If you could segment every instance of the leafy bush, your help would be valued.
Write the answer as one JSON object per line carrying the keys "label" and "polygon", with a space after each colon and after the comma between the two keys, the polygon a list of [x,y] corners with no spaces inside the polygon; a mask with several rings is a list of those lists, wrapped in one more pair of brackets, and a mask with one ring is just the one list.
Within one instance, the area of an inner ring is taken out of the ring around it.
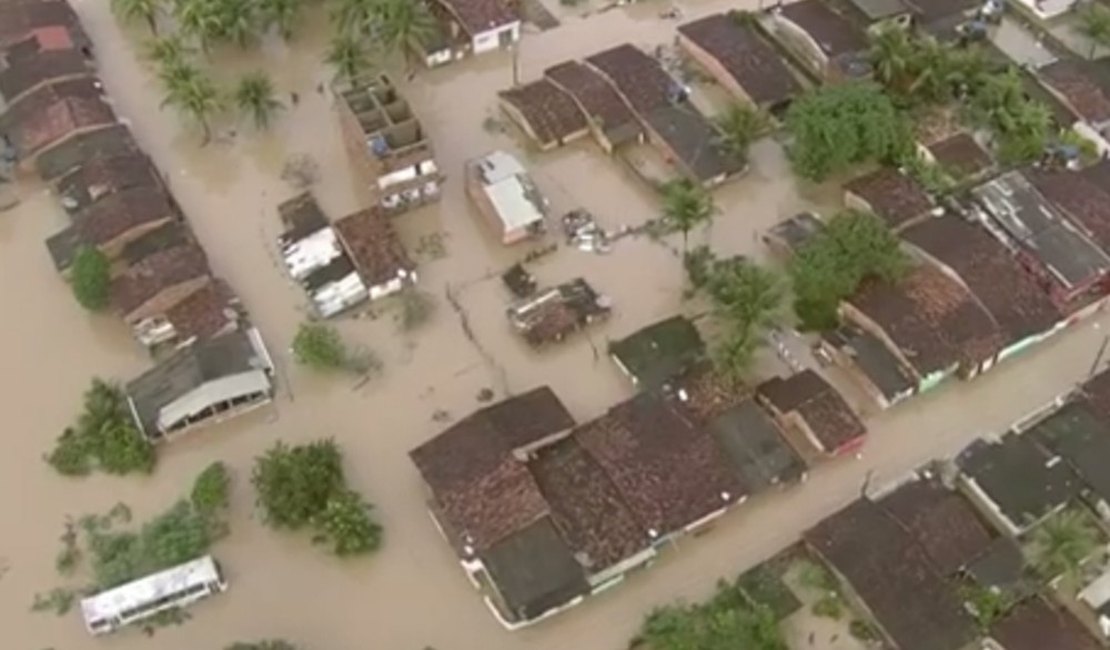
{"label": "leafy bush", "polygon": [[210,465],[198,475],[194,482],[190,497],[191,502],[195,510],[203,516],[215,516],[229,506],[230,477],[224,463],[217,461]]}
{"label": "leafy bush", "polygon": [[92,311],[98,311],[103,309],[108,305],[110,284],[110,264],[106,256],[96,248],[86,246],[81,248],[77,253],[70,268],[72,290],[77,301],[86,309]]}
{"label": "leafy bush", "polygon": [[195,511],[190,502],[182,500],[165,512],[143,525],[139,531],[114,531],[92,526],[86,528],[88,535],[87,543],[93,572],[98,589],[106,589],[130,581],[142,576],[189,561],[207,553],[212,541],[208,521]]}
{"label": "leafy bush", "polygon": [[640,638],[653,650],[733,650],[739,648],[746,650],[789,650],[773,614],[765,606],[737,606],[733,600],[715,601],[703,605],[673,605],[658,609],[648,616],[641,630]]}
{"label": "leafy bush", "polygon": [[153,468],[155,457],[151,446],[135,426],[124,394],[118,387],[95,378],[84,396],[84,409],[75,426],[66,429],[57,440],[55,447],[45,460],[64,475],[84,475],[96,468],[112,474],[125,474],[136,471],[149,473]]}
{"label": "leafy bush", "polygon": [[365,502],[357,492],[346,488],[329,498],[325,509],[314,518],[314,525],[319,532],[315,541],[329,544],[336,555],[342,556],[358,554],[374,551],[379,547],[381,539],[381,527],[371,519],[369,512],[371,506]]}
{"label": "leafy bush", "polygon": [[348,360],[348,355],[346,347],[336,329],[328,325],[320,323],[301,323],[292,343],[293,352],[297,362],[316,370],[329,371],[342,369],[346,367]]}

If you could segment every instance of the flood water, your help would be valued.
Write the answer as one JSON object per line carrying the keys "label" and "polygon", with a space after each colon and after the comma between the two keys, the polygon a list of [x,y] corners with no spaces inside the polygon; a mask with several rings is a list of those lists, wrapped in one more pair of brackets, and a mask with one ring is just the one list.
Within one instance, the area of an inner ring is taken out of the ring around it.
{"label": "flood water", "polygon": [[[609,229],[658,217],[658,200],[642,182],[587,141],[543,155],[525,150],[514,134],[484,128],[486,117],[497,116],[496,92],[513,83],[510,57],[498,53],[419,75],[402,89],[432,137],[448,180],[442,203],[397,218],[400,233],[412,251],[428,235],[442,238],[447,254],[437,260],[418,254],[422,288],[437,299],[435,317],[417,332],[399,333],[388,304],[337,324],[351,343],[372,349],[384,362],[383,375],[358,388],[346,379],[313,376],[293,366],[286,348],[306,312],[304,295],[283,274],[275,258],[276,204],[296,192],[279,177],[289,155],[309,154],[321,168],[315,194],[333,219],[366,204],[350,171],[329,95],[316,90],[330,75],[320,63],[328,34],[322,10],[312,9],[291,47],[271,40],[252,50],[220,49],[211,55],[216,77],[228,83],[245,70],[266,69],[283,94],[300,96],[266,135],[225,119],[213,143],[201,148],[199,134],[166,109],[150,70],[136,57],[142,29],[120,31],[103,0],[82,0],[76,5],[94,42],[101,75],[115,106],[165,175],[211,259],[213,269],[236,289],[279,363],[282,381],[275,405],[227,425],[204,430],[160,450],[158,470],[149,478],[61,479],[40,458],[71,418],[92,375],[126,380],[150,363],[116,318],[84,314],[53,270],[42,241],[65,224],[61,209],[39,186],[23,185],[21,206],[0,216],[0,289],[7,306],[0,324],[5,451],[0,460],[0,508],[6,532],[0,539],[0,609],[6,648],[76,650],[98,647],[216,650],[235,640],[284,636],[312,650],[481,650],[621,648],[650,606],[667,602],[678,587],[703,591],[714,583],[710,576],[689,576],[680,584],[649,573],[599,598],[606,610],[591,603],[543,625],[514,634],[503,631],[485,609],[425,513],[422,486],[405,453],[443,428],[430,417],[439,409],[457,418],[477,407],[477,392],[490,387],[501,396],[549,383],[582,422],[632,393],[604,353],[606,342],[682,309],[682,272],[674,251],[646,239],[626,238],[606,257],[564,248],[530,267],[544,285],[582,276],[616,301],[612,320],[539,355],[514,338],[504,317],[507,295],[496,276],[529,249],[502,247],[491,237],[464,198],[460,180],[463,161],[494,148],[512,149],[527,163],[557,216],[576,206],[588,209]],[[186,491],[193,476],[214,459],[229,463],[237,478],[231,536],[213,550],[229,572],[230,592],[197,605],[185,626],[160,630],[153,641],[132,630],[95,642],[86,635],[76,610],[63,618],[28,612],[33,594],[63,583],[53,568],[65,516],[106,510],[120,500],[134,508],[138,520],[168,506]],[[387,532],[383,550],[371,558],[337,561],[301,538],[268,532],[253,516],[248,478],[251,459],[276,440],[303,441],[333,435],[345,449],[350,481],[374,503]],[[720,252],[758,254],[757,232],[829,195],[828,191],[798,193],[777,143],[766,139],[755,146],[751,174],[715,193],[721,212],[706,236]],[[647,47],[672,43],[676,22],[656,17],[668,5],[649,3],[580,17],[589,8],[550,7],[565,23],[552,31],[525,34],[519,64],[524,81],[566,58],[583,57],[626,40]],[[682,2],[686,18],[739,6],[737,2]],[[476,337],[468,341],[444,295],[451,286]],[[714,572],[732,566],[727,558],[707,558]]]}

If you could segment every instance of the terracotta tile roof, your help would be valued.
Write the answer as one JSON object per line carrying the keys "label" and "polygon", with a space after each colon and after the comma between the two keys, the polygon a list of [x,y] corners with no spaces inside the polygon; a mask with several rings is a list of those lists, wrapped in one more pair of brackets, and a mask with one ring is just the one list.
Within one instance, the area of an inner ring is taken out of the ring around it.
{"label": "terracotta tile roof", "polygon": [[55,50],[39,52],[11,63],[7,68],[0,71],[0,95],[9,107],[25,94],[43,84],[59,78],[91,74],[91,70],[87,61],[81,53],[75,50]]}
{"label": "terracotta tile roof", "polygon": [[955,491],[945,488],[938,480],[924,478],[906,483],[880,500],[879,504],[888,515],[901,524],[925,551],[932,563],[943,576],[954,575],[988,550],[992,543],[992,534],[967,500]]}
{"label": "terracotta tile roof", "polygon": [[0,47],[4,47],[18,41],[25,39],[33,31],[44,27],[61,26],[68,28],[79,26],[77,15],[65,0],[4,0],[0,5]]}
{"label": "terracotta tile roof", "polygon": [[84,242],[95,245],[107,244],[136,227],[153,222],[157,222],[175,217],[175,213],[169,201],[168,195],[162,187],[150,186],[141,186],[106,195],[86,207],[75,215],[74,220],[75,227]]}
{"label": "terracotta tile roof", "polygon": [[938,142],[928,145],[929,151],[943,170],[950,170],[960,176],[974,176],[990,168],[993,163],[990,154],[981,147],[969,133],[958,133]]}
{"label": "terracotta tile roof", "polygon": [[[1097,124],[1110,121],[1110,82],[1104,82],[1097,78],[1096,64],[1090,65],[1074,59],[1062,59],[1037,69],[1036,73],[1043,82],[1062,96],[1067,104],[1084,120]],[[1110,71],[1103,73],[1110,80]]]}
{"label": "terracotta tile roof", "polygon": [[607,133],[630,127],[639,128],[635,117],[613,87],[592,69],[575,61],[568,61],[545,70],[545,76],[573,97],[586,112],[591,120]]}
{"label": "terracotta tile roof", "polygon": [[835,453],[860,440],[867,432],[866,427],[839,393],[815,371],[808,369],[784,379],[777,377],[767,381],[757,387],[757,394],[784,414],[795,412],[803,419],[818,441],[822,450],[827,453]]}
{"label": "terracotta tile roof", "polygon": [[848,581],[899,650],[957,650],[970,644],[976,637],[975,629],[953,585],[941,576],[915,538],[874,503],[866,499],[859,499],[805,533],[804,539]]}
{"label": "terracotta tile roof", "polygon": [[173,326],[179,340],[187,340],[192,338],[205,339],[220,335],[235,325],[236,319],[232,303],[236,300],[227,284],[221,280],[214,280],[166,310],[164,316]]}
{"label": "terracotta tile roof", "polygon": [[599,463],[610,477],[638,520],[661,536],[676,532],[704,517],[730,505],[747,492],[730,467],[722,451],[707,433],[694,427],[660,398],[649,393],[643,393],[614,407],[604,415],[576,429],[574,435],[582,445]]}
{"label": "terracotta tile roof", "polygon": [[334,223],[334,227],[353,263],[367,285],[371,287],[386,283],[412,271],[415,267],[388,217],[376,209],[370,208],[347,216]]}
{"label": "terracotta tile roof", "polygon": [[958,364],[975,365],[991,357],[998,351],[1002,341],[1002,336],[990,315],[976,303],[963,287],[930,265],[920,265],[911,270],[905,278],[895,285],[875,280],[866,281],[860,290],[847,301],[881,327],[921,376]]}
{"label": "terracotta tile roof", "polygon": [[1110,177],[1110,160],[1104,160],[1083,171],[1031,169],[1025,172],[1026,177],[1045,198],[1083,229],[1087,231],[1103,251],[1110,251],[1110,188],[1104,181]]}
{"label": "terracotta tile roof", "polygon": [[586,61],[608,78],[633,108],[643,116],[657,109],[672,105],[678,85],[656,60],[631,44],[625,43],[588,57]]}
{"label": "terracotta tile roof", "polygon": [[549,514],[549,508],[534,479],[524,463],[511,455],[501,457],[493,468],[470,481],[436,493],[442,511],[461,536],[461,542],[481,552]]}
{"label": "terracotta tile roof", "polygon": [[110,157],[118,155],[142,153],[127,126],[118,123],[111,126],[78,135],[42,153],[35,161],[36,172],[45,180],[51,180],[70,172],[90,161],[102,157]]}
{"label": "terracotta tile roof", "polygon": [[573,436],[542,450],[529,465],[542,493],[550,506],[556,526],[583,565],[591,572],[599,572],[647,548],[651,544],[645,527],[635,516],[612,481],[599,464]]}
{"label": "terracotta tile roof", "polygon": [[892,229],[896,229],[925,214],[933,207],[933,202],[923,187],[914,179],[894,168],[885,167],[852,180],[844,185],[846,191],[855,195],[867,203],[875,214],[883,219]]}
{"label": "terracotta tile roof", "polygon": [[701,426],[720,415],[750,398],[752,393],[751,388],[745,385],[739,385],[727,379],[718,372],[710,361],[702,361],[692,366],[672,380],[673,389],[682,405],[685,412],[697,426]]}
{"label": "terracotta tile roof", "polygon": [[165,290],[185,282],[210,275],[207,259],[203,249],[193,243],[158,252],[129,267],[123,274],[114,279],[111,289],[111,301],[116,310],[126,317]]}
{"label": "terracotta tile roof", "polygon": [[1102,647],[1073,615],[1065,609],[1051,605],[1041,597],[1037,596],[1021,602],[991,627],[990,636],[1006,650],[1096,650]]}
{"label": "terracotta tile roof", "polygon": [[57,82],[41,87],[27,95],[0,118],[0,131],[8,131],[13,143],[22,156],[30,157],[76,131],[97,126],[108,126],[116,122],[115,114],[102,97],[98,83],[90,79],[76,79]]}
{"label": "terracotta tile roof", "polygon": [[787,3],[776,10],[811,36],[828,57],[834,58],[844,54],[858,52],[868,48],[867,38],[863,30],[835,11],[823,0],[801,0]]}
{"label": "terracotta tile roof", "polygon": [[549,81],[542,79],[525,85],[500,92],[499,96],[518,110],[528,124],[541,145],[545,146],[561,141],[570,136],[583,131],[587,128],[586,117],[572,98]]}
{"label": "terracotta tile roof", "polygon": [[953,216],[928,219],[905,230],[902,237],[956,273],[996,321],[1011,343],[1020,341],[1031,335],[1043,333],[1053,326],[1063,317],[1049,295],[1000,242],[984,229]]}
{"label": "terracotta tile roof", "polygon": [[761,38],[752,27],[740,23],[732,14],[717,14],[679,26],[678,31],[716,60],[755,103],[765,106],[782,104],[801,92],[801,86],[773,47]]}
{"label": "terracotta tile roof", "polygon": [[162,183],[161,179],[148,157],[141,152],[135,151],[113,156],[94,157],[58,180],[55,187],[63,202],[63,206],[71,211],[83,208],[110,194],[138,187],[161,187]]}
{"label": "terracotta tile roof", "polygon": [[439,0],[456,18],[460,24],[472,37],[488,31],[494,28],[518,22],[519,18],[509,6],[500,0]]}
{"label": "terracotta tile roof", "polygon": [[831,386],[815,371],[810,368],[786,378],[774,377],[757,386],[756,390],[759,396],[769,402],[781,412],[788,413],[795,410],[805,403],[830,390]]}

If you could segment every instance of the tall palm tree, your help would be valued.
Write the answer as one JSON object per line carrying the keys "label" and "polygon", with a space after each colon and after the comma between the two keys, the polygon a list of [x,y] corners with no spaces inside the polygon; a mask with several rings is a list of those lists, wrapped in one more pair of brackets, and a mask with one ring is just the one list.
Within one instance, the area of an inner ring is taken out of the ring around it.
{"label": "tall palm tree", "polygon": [[889,26],[877,32],[872,39],[870,51],[870,58],[875,73],[876,79],[886,87],[897,90],[903,87],[912,65],[914,57],[914,46],[906,30],[895,26]]}
{"label": "tall palm tree", "polygon": [[258,0],[257,7],[261,18],[267,26],[273,26],[277,28],[283,39],[288,40],[292,38],[295,26],[299,20],[304,0]]}
{"label": "tall palm tree", "polygon": [[175,34],[168,36],[152,39],[146,42],[144,56],[150,61],[162,68],[186,63],[193,52],[192,48],[188,45],[180,35]]}
{"label": "tall palm tree", "polygon": [[726,112],[718,118],[717,123],[720,134],[721,143],[726,150],[738,160],[746,161],[749,148],[754,141],[767,126],[768,122],[766,116],[757,109],[748,105],[736,103],[730,106]]}
{"label": "tall palm tree", "polygon": [[437,24],[426,2],[422,0],[379,0],[378,13],[376,18],[382,45],[389,51],[401,50],[407,66],[411,66],[411,56],[414,51],[419,51],[433,39],[437,30]]}
{"label": "tall palm tree", "polygon": [[370,56],[359,35],[341,32],[335,35],[332,40],[326,55],[325,62],[333,66],[336,71],[336,78],[349,81],[357,77],[365,70],[371,66]]}
{"label": "tall palm tree", "polygon": [[214,82],[189,63],[165,69],[161,75],[165,88],[165,96],[161,106],[171,106],[193,119],[202,127],[204,136],[203,144],[207,144],[211,139],[211,130],[210,121],[212,116],[224,107],[223,100]]}
{"label": "tall palm tree", "polygon": [[216,34],[220,39],[234,43],[241,47],[245,47],[256,34],[257,18],[256,6],[253,0],[218,0],[216,14]]}
{"label": "tall palm tree", "polygon": [[216,0],[174,0],[174,17],[182,33],[196,40],[204,51],[208,51],[212,43],[219,38],[218,33],[220,28],[218,15],[220,10]]}
{"label": "tall palm tree", "polygon": [[333,0],[330,16],[332,21],[338,32],[361,35],[371,35],[378,21],[381,9],[382,0]]}
{"label": "tall palm tree", "polygon": [[1079,31],[1091,41],[1091,45],[1088,59],[1094,59],[1097,49],[1101,45],[1110,48],[1110,9],[1092,0],[1079,11],[1080,19],[1077,26]]}
{"label": "tall palm tree", "polygon": [[275,97],[275,90],[271,79],[263,72],[254,72],[246,75],[241,78],[234,92],[234,100],[240,111],[249,115],[258,129],[262,130],[268,128],[276,113],[285,108]]}
{"label": "tall palm tree", "polygon": [[152,33],[157,35],[157,17],[161,10],[162,0],[111,0],[111,9],[119,18],[125,21],[136,21],[140,20],[146,22]]}
{"label": "tall palm tree", "polygon": [[668,182],[663,188],[663,211],[665,220],[673,230],[681,232],[683,237],[683,257],[687,251],[689,232],[698,226],[710,221],[715,211],[712,196],[699,185],[688,179],[684,178]]}
{"label": "tall palm tree", "polygon": [[1055,514],[1034,530],[1030,540],[1033,565],[1046,577],[1053,578],[1062,574],[1073,578],[1077,578],[1082,563],[1100,546],[1100,534],[1088,515],[1077,509],[1070,509]]}

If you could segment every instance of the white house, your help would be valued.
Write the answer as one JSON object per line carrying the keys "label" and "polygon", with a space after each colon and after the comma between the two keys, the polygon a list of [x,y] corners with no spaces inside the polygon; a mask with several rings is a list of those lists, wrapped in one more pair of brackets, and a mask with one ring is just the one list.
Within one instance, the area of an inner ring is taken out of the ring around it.
{"label": "white house", "polygon": [[503,151],[494,151],[482,157],[469,161],[466,166],[465,183],[468,196],[483,215],[497,230],[502,243],[509,244],[521,241],[539,233],[543,230],[547,202],[521,163],[510,154]]}

